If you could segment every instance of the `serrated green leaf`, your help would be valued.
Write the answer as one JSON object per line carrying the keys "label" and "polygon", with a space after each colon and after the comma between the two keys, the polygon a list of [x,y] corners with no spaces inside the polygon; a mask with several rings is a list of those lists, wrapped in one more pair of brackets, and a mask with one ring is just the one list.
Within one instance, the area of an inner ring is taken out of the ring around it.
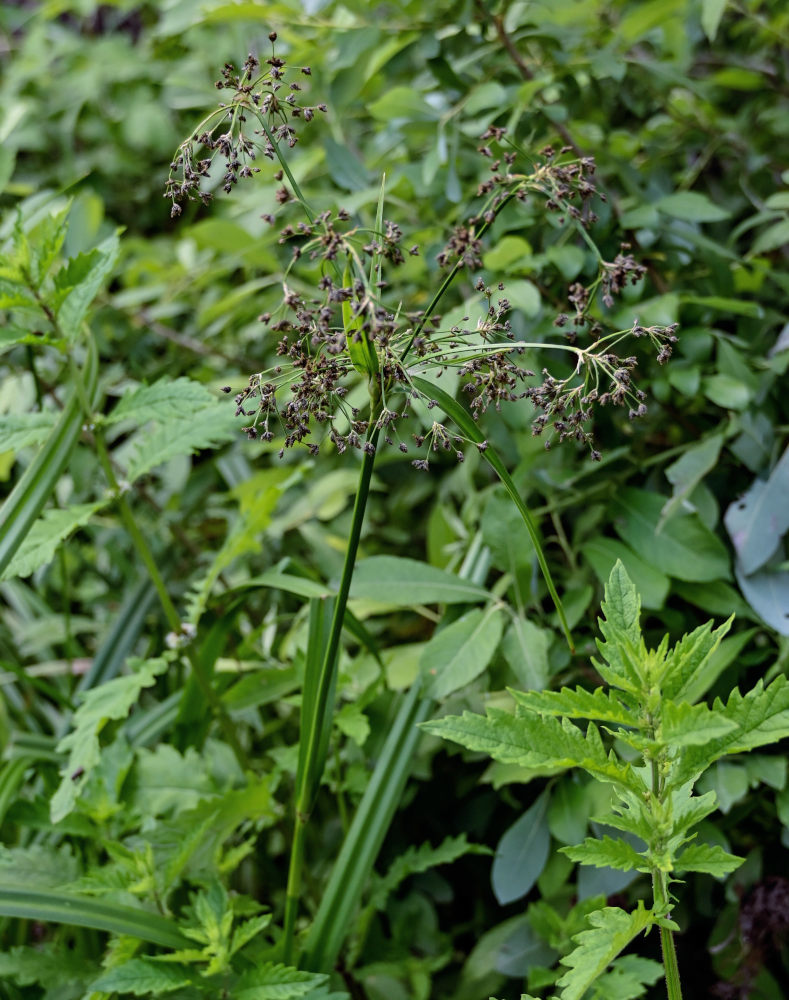
{"label": "serrated green leaf", "polygon": [[141,435],[137,440],[137,446],[127,468],[127,480],[133,482],[176,455],[186,454],[191,455],[202,449],[214,449],[238,436],[239,428],[234,419],[232,409],[222,404],[204,408],[193,416],[168,421]]}
{"label": "serrated green leaf", "polygon": [[724,637],[730,629],[734,619],[733,615],[712,632],[712,622],[708,622],[686,635],[667,653],[661,681],[661,688],[665,697],[694,703],[707,690],[709,679],[708,667],[710,659]]}
{"label": "serrated green leaf", "polygon": [[609,972],[603,974],[593,986],[590,1000],[634,1000],[643,996],[647,985],[654,985],[663,975],[664,970],[661,963],[635,955],[629,954],[617,958]]}
{"label": "serrated green leaf", "polygon": [[588,920],[590,927],[574,937],[576,947],[569,955],[561,959],[561,964],[569,966],[568,970],[556,983],[562,988],[561,1000],[581,1000],[585,992],[635,936],[655,923],[653,913],[644,907],[643,901],[639,900],[638,907],[629,913],[617,907],[605,907],[590,914]]}
{"label": "serrated green leaf", "polygon": [[0,954],[0,979],[13,981],[20,986],[39,984],[48,989],[62,986],[67,983],[75,983],[85,986],[87,980],[93,978],[95,971],[93,963],[83,955],[75,952],[67,947],[50,942],[43,942],[33,947],[23,946],[13,947]]}
{"label": "serrated green leaf", "polygon": [[498,761],[533,768],[558,768],[581,767],[598,780],[630,787],[641,787],[641,783],[627,764],[623,764],[607,755],[596,727],[591,723],[586,734],[566,719],[559,721],[551,717],[543,717],[526,714],[515,715],[490,707],[485,717],[466,712],[460,717],[449,716],[423,725],[426,730],[443,738],[452,740],[471,750],[485,752]]}
{"label": "serrated green leaf", "polygon": [[427,696],[438,700],[467,685],[486,669],[496,650],[502,634],[502,614],[495,609],[473,609],[441,630],[425,645],[420,664],[428,679],[425,692]]}
{"label": "serrated green leaf", "polygon": [[685,849],[675,862],[674,871],[678,873],[693,871],[712,875],[716,877],[723,877],[734,871],[746,860],[728,853],[719,845],[695,844]]}
{"label": "serrated green leaf", "polygon": [[604,617],[597,622],[605,641],[595,640],[606,664],[593,661],[597,670],[608,684],[635,693],[640,692],[643,683],[635,663],[642,661],[645,648],[641,634],[640,619],[641,602],[640,598],[621,561],[617,559],[605,588],[605,597],[601,607]]}
{"label": "serrated green leaf", "polygon": [[65,269],[58,273],[56,283],[60,292],[57,313],[58,324],[69,341],[73,342],[79,337],[82,325],[91,303],[100,290],[111,271],[119,254],[120,246],[118,234],[116,232],[87,254],[82,254],[71,260]]}
{"label": "serrated green leaf", "polygon": [[780,675],[766,689],[761,681],[744,696],[735,688],[725,705],[718,697],[714,702],[713,709],[736,723],[736,728],[728,733],[708,742],[705,746],[687,748],[672,774],[672,784],[678,786],[697,777],[716,760],[725,755],[746,752],[759,746],[774,743],[789,736],[789,683],[785,675]]}
{"label": "serrated green leaf", "polygon": [[592,691],[578,687],[574,689],[564,687],[558,692],[545,691],[511,692],[518,705],[525,709],[539,714],[593,720],[628,726],[637,726],[639,717],[633,714],[622,702],[615,692],[607,691],[600,687]]}
{"label": "serrated green leaf", "polygon": [[186,377],[181,377],[174,380],[163,378],[148,386],[142,386],[126,392],[103,422],[111,424],[126,420],[131,420],[141,424],[151,421],[161,422],[191,418],[195,411],[216,405],[216,397],[200,383]]}
{"label": "serrated green leaf", "polygon": [[86,524],[96,512],[108,505],[109,499],[92,503],[75,505],[62,509],[50,508],[35,522],[13,558],[0,576],[0,579],[9,579],[17,576],[24,577],[31,575],[35,570],[52,560],[60,543],[80,527]]}
{"label": "serrated green leaf", "polygon": [[566,855],[574,862],[601,868],[613,868],[624,871],[633,871],[648,872],[650,869],[644,857],[637,852],[629,843],[620,839],[615,839],[605,835],[602,839],[586,838],[580,845],[560,847],[560,852]]}
{"label": "serrated green leaf", "polygon": [[8,414],[0,416],[0,448],[4,451],[18,451],[24,447],[43,443],[51,433],[58,416],[54,411],[44,411],[19,414]]}
{"label": "serrated green leaf", "polygon": [[688,746],[702,746],[717,738],[734,731],[738,726],[735,722],[721,713],[712,710],[705,704],[691,705],[686,702],[680,703],[665,701],[661,707],[661,721],[657,737],[658,741],[673,747]]}
{"label": "serrated green leaf", "polygon": [[92,991],[128,993],[138,996],[165,994],[190,984],[193,980],[193,975],[188,966],[179,964],[158,962],[151,958],[139,957],[131,960],[106,972],[91,984]]}
{"label": "serrated green leaf", "polygon": [[267,962],[244,974],[233,991],[234,1000],[287,1000],[305,996],[329,980],[327,975],[301,971],[285,965]]}
{"label": "serrated green leaf", "polygon": [[417,846],[411,846],[391,864],[385,875],[374,878],[369,904],[378,910],[383,908],[389,895],[408,877],[442,865],[448,864],[469,853],[491,853],[485,846],[468,843],[465,833],[455,837],[446,837],[436,848],[427,842]]}
{"label": "serrated green leaf", "polygon": [[159,675],[168,669],[169,660],[162,657],[150,660],[130,659],[129,666],[135,672],[127,676],[117,677],[85,693],[72,721],[72,731],[59,742],[57,749],[59,753],[68,753],[68,761],[61,771],[61,782],[50,802],[51,821],[56,824],[73,810],[80,790],[99,759],[99,734],[107,721],[125,718],[144,688],[152,686]]}

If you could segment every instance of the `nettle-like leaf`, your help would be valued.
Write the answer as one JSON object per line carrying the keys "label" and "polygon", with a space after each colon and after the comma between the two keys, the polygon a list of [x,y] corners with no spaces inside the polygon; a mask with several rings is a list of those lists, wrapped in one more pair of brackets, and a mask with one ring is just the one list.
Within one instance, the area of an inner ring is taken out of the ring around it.
{"label": "nettle-like leaf", "polygon": [[191,455],[202,449],[214,449],[238,436],[238,427],[231,408],[219,402],[211,406],[190,414],[158,424],[154,429],[139,436],[126,470],[126,480],[131,483],[173,457],[182,454]]}
{"label": "nettle-like leaf", "polygon": [[56,302],[56,312],[59,325],[68,340],[72,342],[77,339],[91,303],[105,282],[115,264],[120,250],[119,236],[115,233],[89,252],[81,254],[70,260],[65,268],[58,272],[55,281],[57,293]]}
{"label": "nettle-like leaf", "polygon": [[243,974],[233,992],[234,1000],[290,1000],[306,996],[329,980],[327,975],[301,971],[285,965],[267,962]]}
{"label": "nettle-like leaf", "polygon": [[49,436],[58,418],[58,414],[51,410],[39,412],[31,412],[20,414],[6,414],[0,416],[0,447],[4,451],[18,451],[27,446],[42,444]]}
{"label": "nettle-like leaf", "polygon": [[664,697],[679,701],[696,702],[706,691],[709,683],[704,669],[723,638],[729,631],[734,619],[733,615],[716,629],[712,629],[713,622],[708,622],[683,637],[666,656],[664,671],[661,680],[661,687]]}
{"label": "nettle-like leaf", "polygon": [[695,844],[686,848],[677,859],[674,865],[674,871],[680,873],[693,871],[712,875],[716,877],[723,877],[735,871],[746,859],[727,853],[719,845]]}
{"label": "nettle-like leaf", "polygon": [[634,793],[628,789],[622,788],[615,788],[616,801],[612,803],[610,812],[603,815],[594,817],[594,821],[634,835],[648,843],[652,832],[652,818],[647,804],[642,793]]}
{"label": "nettle-like leaf", "polygon": [[635,726],[639,724],[638,716],[623,703],[625,696],[618,692],[605,691],[602,687],[591,691],[578,687],[574,689],[564,687],[558,692],[545,691],[511,692],[517,704],[530,711],[544,715],[561,716],[594,720],[628,726]]}
{"label": "nettle-like leaf", "polygon": [[614,839],[606,835],[602,839],[586,838],[581,845],[573,846],[567,846],[560,848],[560,852],[569,857],[572,861],[600,868],[609,867],[625,871],[637,870],[643,872],[649,872],[650,868],[644,857],[637,852],[629,843],[618,838]]}
{"label": "nettle-like leaf", "polygon": [[29,576],[39,568],[52,560],[60,544],[75,531],[89,522],[95,513],[109,504],[110,500],[103,500],[98,502],[73,505],[64,509],[50,508],[35,522],[17,551],[1,575],[0,579]]}
{"label": "nettle-like leaf", "polygon": [[126,392],[108,416],[103,418],[103,423],[112,424],[127,420],[141,425],[151,421],[163,422],[171,420],[182,420],[190,417],[195,411],[216,405],[216,397],[201,383],[186,377],[174,379],[163,378],[150,385],[145,385]]}
{"label": "nettle-like leaf", "polygon": [[633,1000],[644,995],[647,986],[654,985],[663,974],[663,966],[659,962],[636,955],[626,955],[617,957],[609,971],[603,974],[594,985],[590,1000]]}
{"label": "nettle-like leaf", "polygon": [[720,712],[711,709],[705,704],[694,705],[664,701],[660,713],[661,720],[657,737],[657,742],[674,747],[704,745],[737,729],[737,723]]}
{"label": "nettle-like leaf", "polygon": [[137,996],[158,996],[179,989],[192,983],[196,977],[187,965],[157,961],[152,958],[140,957],[135,958],[104,973],[91,984],[91,990],[107,993],[130,993]]}
{"label": "nettle-like leaf", "polygon": [[657,921],[653,912],[644,907],[643,901],[639,900],[638,907],[630,913],[616,907],[605,907],[590,914],[588,920],[590,927],[574,937],[576,946],[572,953],[559,961],[570,968],[556,983],[562,988],[561,1000],[580,1000],[586,991],[636,935],[652,926]]}
{"label": "nettle-like leaf", "polygon": [[617,560],[605,588],[605,598],[601,607],[605,617],[597,620],[605,641],[597,640],[597,645],[604,662],[593,661],[598,672],[609,685],[635,693],[641,690],[643,683],[636,664],[643,660],[645,652],[640,623],[641,600],[621,561]]}
{"label": "nettle-like leaf", "polygon": [[65,983],[75,983],[84,986],[96,973],[95,964],[86,957],[64,946],[50,942],[44,942],[33,947],[21,946],[11,948],[0,954],[0,978],[4,981],[13,981],[20,986],[38,984],[48,989],[62,988]]}
{"label": "nettle-like leaf", "polygon": [[736,724],[735,728],[702,746],[688,748],[671,774],[671,785],[676,786],[696,778],[721,756],[745,752],[760,746],[774,743],[789,736],[789,680],[782,674],[765,688],[762,680],[744,696],[735,688],[725,704],[717,697],[712,708]]}
{"label": "nettle-like leaf", "polygon": [[641,790],[643,786],[628,764],[622,763],[607,754],[598,730],[592,723],[585,734],[567,719],[559,720],[549,717],[541,717],[520,712],[516,715],[489,707],[486,718],[466,711],[459,717],[448,716],[422,725],[428,732],[454,741],[471,750],[485,752],[498,761],[533,768],[541,767],[560,768],[580,767],[599,780]]}
{"label": "nettle-like leaf", "polygon": [[80,790],[100,758],[99,734],[108,721],[125,718],[136,703],[142,690],[155,684],[157,677],[169,668],[170,658],[165,656],[149,660],[129,659],[129,666],[134,672],[129,675],[115,678],[85,693],[82,703],[75,713],[72,722],[73,730],[58,743],[57,751],[68,754],[67,764],[61,769],[61,782],[50,803],[50,815],[53,823],[59,822],[73,810]]}
{"label": "nettle-like leaf", "polygon": [[447,837],[435,848],[429,843],[410,847],[392,863],[384,876],[375,878],[368,904],[380,910],[385,906],[387,897],[409,876],[423,872],[444,864],[448,864],[469,853],[490,854],[490,849],[484,846],[469,843],[465,834],[455,837]]}

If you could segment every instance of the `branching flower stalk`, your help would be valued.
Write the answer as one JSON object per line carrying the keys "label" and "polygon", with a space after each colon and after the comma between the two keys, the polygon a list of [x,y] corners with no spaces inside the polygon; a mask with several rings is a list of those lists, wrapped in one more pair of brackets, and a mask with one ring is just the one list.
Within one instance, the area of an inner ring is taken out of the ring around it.
{"label": "branching flower stalk", "polygon": [[[482,207],[454,231],[436,261],[446,271],[426,309],[410,310],[397,299],[390,304],[384,272],[421,251],[416,245],[405,248],[401,227],[385,217],[383,184],[373,227],[362,225],[343,209],[313,213],[283,155],[299,141],[295,126],[311,122],[327,105],[303,103],[301,93],[308,66],[293,74],[272,48],[277,36],[271,32],[272,52],[262,73],[257,58],[250,54],[240,72],[227,63],[216,86],[231,97],[205,118],[175,154],[165,192],[176,216],[191,199],[207,204],[212,196],[206,185],[213,162],[222,159],[224,192],[258,172],[258,153],[280,165],[276,171],[278,214],[297,201],[305,218],[280,226],[279,243],[291,248],[291,259],[283,275],[281,304],[259,316],[275,343],[276,362],[249,377],[247,385],[235,395],[236,413],[248,438],[281,443],[279,454],[300,443],[316,456],[327,437],[341,453],[350,448],[362,451],[362,465],[348,544],[328,637],[320,653],[320,666],[303,698],[293,840],[289,870],[283,948],[285,962],[294,959],[306,826],[320,780],[321,754],[327,740],[341,632],[376,452],[382,445],[417,454],[411,465],[427,471],[431,453],[449,452],[462,462],[469,443],[481,451],[504,481],[534,539],[540,565],[572,648],[563,612],[531,518],[502,464],[480,432],[476,420],[492,405],[527,399],[537,408],[533,432],[546,435],[546,446],[569,439],[587,446],[593,460],[600,457],[588,428],[595,406],[628,406],[631,419],[645,414],[644,394],[633,381],[636,358],[615,353],[624,337],[646,338],[665,362],[676,339],[674,327],[651,326],[609,331],[590,313],[599,289],[606,308],[627,283],[639,280],[645,271],[624,248],[612,263],[605,261],[586,230],[594,220],[594,161],[587,157],[567,159],[572,150],[546,147],[528,172],[515,169],[519,151],[513,142],[498,155],[492,149],[509,141],[504,129],[492,125],[483,135],[478,150],[491,169],[476,191]],[[445,327],[437,310],[458,276],[482,268],[482,240],[503,210],[536,196],[565,223],[577,227],[598,261],[598,274],[588,289],[576,282],[568,291],[572,320],[564,312],[555,319],[558,327],[572,326],[563,344],[517,339],[509,318],[512,308],[502,283],[490,288],[480,276],[474,285],[481,302],[480,320]],[[540,377],[523,365],[525,352],[556,348],[575,360],[570,374],[558,379],[544,369]],[[459,374],[472,416],[424,377],[453,369]],[[348,402],[349,391],[362,377],[368,390],[368,405],[362,410]],[[424,426],[418,407],[440,408],[454,420],[454,427],[433,419]],[[302,283],[297,272],[300,260],[321,274],[316,288]],[[588,329],[593,339],[590,346],[579,346],[577,337]],[[408,433],[404,426],[417,419],[421,425]],[[272,213],[262,219],[281,225]]]}

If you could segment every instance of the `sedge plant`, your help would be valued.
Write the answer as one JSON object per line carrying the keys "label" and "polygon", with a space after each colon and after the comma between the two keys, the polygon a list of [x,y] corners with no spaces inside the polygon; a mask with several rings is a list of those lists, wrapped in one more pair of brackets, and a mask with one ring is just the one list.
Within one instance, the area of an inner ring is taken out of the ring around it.
{"label": "sedge plant", "polygon": [[606,584],[598,644],[600,658],[592,662],[604,685],[591,691],[580,687],[551,691],[511,691],[515,711],[490,707],[485,717],[467,712],[422,724],[427,731],[507,764],[556,770],[579,769],[613,790],[613,808],[596,819],[625,836],[586,838],[582,844],[560,848],[573,862],[645,874],[652,882],[651,906],[640,901],[633,911],[608,905],[589,913],[587,927],[574,937],[575,948],[560,961],[566,970],[557,974],[558,1000],[580,1000],[595,983],[605,997],[604,977],[614,974],[618,957],[640,933],[656,927],[660,936],[668,1000],[680,1000],[683,994],[673,935],[680,929],[672,917],[677,899],[675,888],[688,872],[721,877],[735,870],[744,860],[698,838],[698,824],[718,808],[715,791],[694,792],[700,777],[722,757],[745,753],[789,736],[789,684],[783,674],[766,686],[761,681],[745,695],[735,688],[725,701],[717,697],[711,706],[702,700],[717,675],[712,655],[731,625],[733,617],[716,628],[709,621],[671,646],[666,635],[656,649],[647,648],[640,628],[640,597],[620,561],[616,563]]}
{"label": "sedge plant", "polygon": [[[676,338],[674,326],[641,326],[637,321],[626,330],[606,330],[590,313],[598,294],[608,307],[628,282],[636,282],[645,272],[624,246],[613,262],[606,262],[587,231],[595,219],[594,160],[546,147],[536,159],[525,153],[496,125],[486,129],[478,150],[490,169],[477,190],[477,210],[454,231],[437,260],[444,272],[426,307],[413,308],[387,294],[389,273],[421,248],[405,246],[401,227],[387,218],[384,176],[372,225],[341,209],[315,212],[288,165],[287,150],[298,143],[298,128],[329,111],[325,103],[307,103],[302,92],[310,67],[292,68],[275,51],[276,33],[271,32],[272,55],[262,63],[250,54],[240,70],[227,63],[216,86],[229,97],[197,126],[175,153],[165,193],[177,217],[190,201],[211,202],[206,180],[219,159],[225,193],[260,171],[259,156],[276,163],[278,213],[262,217],[280,228],[279,243],[291,248],[280,307],[259,317],[276,344],[276,363],[252,376],[235,396],[236,412],[249,439],[283,442],[279,452],[301,444],[315,456],[326,438],[341,452],[355,448],[361,455],[358,485],[340,579],[330,609],[314,602],[311,612],[294,801],[294,827],[288,875],[281,956],[287,963],[298,961],[297,928],[307,826],[322,777],[331,727],[340,643],[376,456],[387,445],[412,456],[413,467],[427,472],[433,453],[448,453],[461,463],[469,446],[478,449],[501,480],[527,526],[546,585],[571,648],[570,630],[531,516],[504,463],[481,430],[478,418],[492,405],[529,399],[537,411],[532,432],[546,437],[546,446],[567,440],[586,446],[593,460],[599,459],[589,426],[595,406],[625,406],[631,419],[646,413],[645,394],[633,383],[636,358],[620,352],[624,340],[643,337],[655,346],[660,363],[668,359]],[[511,325],[512,307],[503,284],[489,285],[480,275],[472,283],[482,302],[478,322],[443,328],[440,311],[454,283],[482,267],[483,238],[504,211],[537,197],[565,224],[576,227],[598,263],[597,275],[587,288],[577,282],[568,290],[569,311],[558,314],[555,325],[573,330],[561,343],[518,340]],[[341,941],[336,912],[322,909],[317,918],[322,931],[307,939],[305,960],[310,968],[331,968]],[[348,867],[336,872],[332,883],[360,892],[377,850],[358,850],[345,852]],[[350,829],[347,841],[379,845],[398,800],[390,795],[382,813],[363,799],[358,816],[380,813],[374,836],[364,827]],[[573,360],[569,373],[559,379],[544,369],[539,377],[523,363],[525,355],[549,347]],[[435,383],[436,374],[456,371],[469,402],[468,409]],[[398,724],[410,728],[427,716],[428,705],[413,693]],[[398,745],[399,765],[386,764],[404,780],[413,739]],[[328,894],[347,919],[355,897],[345,891]],[[349,391],[361,379],[367,387],[367,406],[351,405]],[[592,336],[588,347],[578,344],[578,333],[587,327]],[[297,216],[284,221],[291,206]]]}

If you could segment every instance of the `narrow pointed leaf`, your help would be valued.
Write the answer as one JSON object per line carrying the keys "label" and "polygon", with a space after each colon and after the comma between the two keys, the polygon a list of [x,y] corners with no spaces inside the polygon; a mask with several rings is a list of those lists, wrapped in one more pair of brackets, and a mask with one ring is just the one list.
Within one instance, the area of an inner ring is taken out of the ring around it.
{"label": "narrow pointed leaf", "polygon": [[624,840],[612,838],[606,835],[602,839],[586,838],[581,845],[561,847],[559,851],[575,862],[600,868],[613,868],[624,871],[630,871],[637,870],[643,872],[649,871],[649,867],[644,858],[629,844]]}

